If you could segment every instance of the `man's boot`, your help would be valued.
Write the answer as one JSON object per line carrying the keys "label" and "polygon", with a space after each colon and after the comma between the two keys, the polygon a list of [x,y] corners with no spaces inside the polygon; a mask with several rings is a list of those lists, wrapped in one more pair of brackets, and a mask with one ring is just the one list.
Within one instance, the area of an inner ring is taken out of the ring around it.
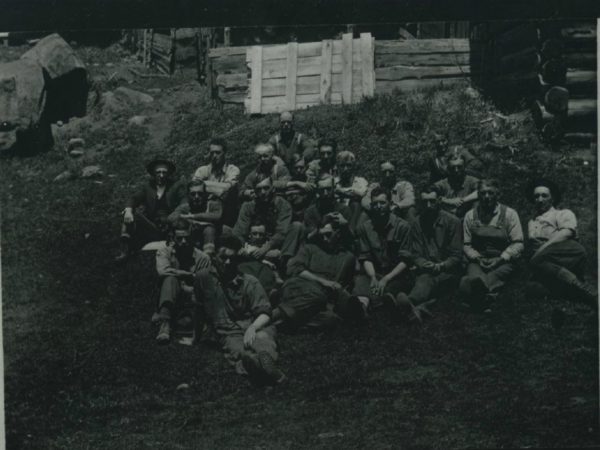
{"label": "man's boot", "polygon": [[163,319],[160,324],[159,332],[158,333],[156,337],[156,339],[157,343],[162,344],[166,344],[169,342],[170,338],[171,331],[170,322],[169,320],[165,320]]}
{"label": "man's boot", "polygon": [[597,300],[597,290],[592,286],[578,279],[572,272],[565,268],[561,268],[557,274],[557,278],[564,283],[571,289],[570,293],[574,294],[575,299],[582,301],[595,309],[598,307]]}
{"label": "man's boot", "polygon": [[131,246],[131,238],[125,237],[121,237],[120,252],[113,260],[117,263],[123,263],[127,261],[131,255],[132,251]]}

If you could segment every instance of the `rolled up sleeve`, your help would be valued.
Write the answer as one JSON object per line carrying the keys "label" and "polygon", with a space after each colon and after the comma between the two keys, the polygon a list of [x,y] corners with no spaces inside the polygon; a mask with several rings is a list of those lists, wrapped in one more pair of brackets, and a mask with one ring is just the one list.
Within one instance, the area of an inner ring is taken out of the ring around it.
{"label": "rolled up sleeve", "polygon": [[473,213],[471,209],[466,215],[464,219],[463,226],[463,251],[467,258],[471,261],[476,259],[482,255],[472,247],[472,239],[471,230],[473,223]]}
{"label": "rolled up sleeve", "polygon": [[524,238],[522,228],[518,214],[512,209],[507,209],[506,214],[506,224],[510,240],[509,246],[502,252],[501,257],[507,261],[518,259],[521,256],[524,249]]}

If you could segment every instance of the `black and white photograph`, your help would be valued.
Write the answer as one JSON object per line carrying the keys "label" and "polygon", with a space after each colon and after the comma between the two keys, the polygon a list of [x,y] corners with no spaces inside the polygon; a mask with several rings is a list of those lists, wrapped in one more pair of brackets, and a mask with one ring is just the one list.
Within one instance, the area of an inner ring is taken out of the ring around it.
{"label": "black and white photograph", "polygon": [[423,449],[600,448],[598,280],[598,4],[579,0],[480,2],[330,0],[285,1],[118,1],[50,2],[5,0],[0,19],[0,214],[1,312],[4,409],[0,449]]}

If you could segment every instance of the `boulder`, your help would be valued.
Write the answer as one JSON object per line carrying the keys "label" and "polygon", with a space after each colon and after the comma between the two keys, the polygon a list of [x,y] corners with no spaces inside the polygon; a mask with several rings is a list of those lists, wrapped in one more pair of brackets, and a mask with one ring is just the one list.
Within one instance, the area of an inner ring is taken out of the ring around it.
{"label": "boulder", "polygon": [[140,115],[136,115],[136,116],[131,117],[128,122],[130,125],[143,126],[147,121],[147,116]]}
{"label": "boulder", "polygon": [[[20,147],[28,147],[34,144],[37,138],[50,135],[49,123],[44,115],[47,98],[42,68],[37,62],[29,60],[17,60],[7,63],[0,64],[0,152],[6,152],[16,149],[20,141]],[[40,127],[47,128],[44,133],[40,133]]]}
{"label": "boulder", "polygon": [[114,92],[115,95],[120,98],[123,99],[132,105],[143,104],[148,104],[153,102],[153,97],[148,94],[143,93],[126,87],[118,87]]}
{"label": "boulder", "polygon": [[94,165],[90,165],[92,166],[87,166],[82,169],[81,176],[83,178],[91,178],[100,177],[104,174],[100,166]]}
{"label": "boulder", "polygon": [[87,70],[85,65],[72,48],[58,34],[54,33],[43,38],[31,49],[22,55],[21,59],[34,61],[41,65],[46,76],[46,87],[48,94],[46,113],[50,122],[61,120],[65,121],[74,116],[80,117],[86,115],[86,106],[89,87]]}

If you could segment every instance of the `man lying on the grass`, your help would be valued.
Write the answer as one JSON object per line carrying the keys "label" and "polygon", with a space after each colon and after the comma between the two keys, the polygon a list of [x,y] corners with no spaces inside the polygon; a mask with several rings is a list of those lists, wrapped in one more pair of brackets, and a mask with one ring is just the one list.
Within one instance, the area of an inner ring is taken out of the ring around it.
{"label": "man lying on the grass", "polygon": [[270,384],[280,383],[285,379],[285,375],[276,365],[278,354],[275,338],[276,332],[275,328],[271,323],[271,307],[265,291],[258,280],[253,276],[241,273],[238,266],[238,253],[242,246],[241,240],[227,232],[217,240],[217,251],[211,269],[202,271],[196,277],[194,287],[196,297],[203,305],[207,318],[212,324],[221,342],[225,356],[239,374],[248,374],[253,381]]}
{"label": "man lying on the grass", "polygon": [[393,308],[392,315],[404,318],[414,312],[416,320],[420,318],[422,312],[430,314],[427,306],[434,296],[438,296],[455,289],[461,272],[463,234],[461,221],[453,215],[441,209],[439,189],[435,186],[429,186],[420,193],[419,215],[409,221],[411,228],[411,251],[414,261],[416,278],[413,287],[408,295],[400,292],[392,302]]}
{"label": "man lying on the grass", "polygon": [[310,242],[301,247],[299,254],[289,261],[288,270],[289,279],[283,283],[280,305],[273,312],[273,321],[283,321],[285,325],[295,328],[305,325],[318,328],[329,328],[344,319],[363,319],[369,302],[365,299],[361,300],[349,294],[355,269],[356,259],[347,246],[343,245],[340,224],[330,215],[325,217],[324,222],[318,231],[318,235]]}
{"label": "man lying on the grass", "polygon": [[168,217],[169,223],[174,223],[181,219],[189,222],[191,229],[193,245],[198,248],[210,253],[214,253],[215,240],[217,229],[220,229],[221,221],[223,214],[223,208],[221,200],[215,197],[210,198],[206,190],[206,183],[200,180],[193,180],[187,184],[187,196]]}
{"label": "man lying on the grass", "polygon": [[528,197],[533,200],[535,208],[535,217],[528,222],[528,242],[533,253],[529,262],[534,278],[542,285],[536,290],[549,292],[544,288],[558,287],[558,291],[573,299],[578,300],[592,307],[597,309],[597,289],[583,281],[583,275],[586,257],[585,249],[577,240],[577,220],[575,215],[570,209],[556,209],[555,205],[559,203],[561,199],[560,191],[555,183],[546,179],[538,179],[531,183],[528,190]]}
{"label": "man lying on the grass", "polygon": [[175,166],[170,160],[156,159],[147,164],[146,169],[150,176],[150,180],[137,192],[129,199],[124,210],[121,231],[121,252],[115,259],[118,263],[126,260],[132,252],[138,250],[148,242],[165,240],[168,230],[167,217],[181,202],[185,195],[187,189],[183,180],[174,181]]}
{"label": "man lying on the grass", "polygon": [[478,192],[479,204],[466,214],[463,225],[464,231],[464,250],[468,263],[466,275],[461,279],[459,291],[463,299],[476,310],[484,311],[490,308],[491,303],[505,283],[515,270],[524,248],[523,233],[519,217],[515,210],[498,202],[499,189],[497,181],[492,179],[481,179],[478,184]]}
{"label": "man lying on the grass", "polygon": [[200,270],[211,266],[210,257],[194,246],[191,238],[190,225],[185,221],[181,219],[171,225],[170,238],[156,253],[156,270],[160,278],[160,291],[158,305],[157,321],[159,325],[159,330],[156,340],[160,343],[168,343],[171,335],[171,323],[174,313],[180,313],[180,319],[187,314],[183,307],[186,298],[190,299],[193,293],[194,277]]}

